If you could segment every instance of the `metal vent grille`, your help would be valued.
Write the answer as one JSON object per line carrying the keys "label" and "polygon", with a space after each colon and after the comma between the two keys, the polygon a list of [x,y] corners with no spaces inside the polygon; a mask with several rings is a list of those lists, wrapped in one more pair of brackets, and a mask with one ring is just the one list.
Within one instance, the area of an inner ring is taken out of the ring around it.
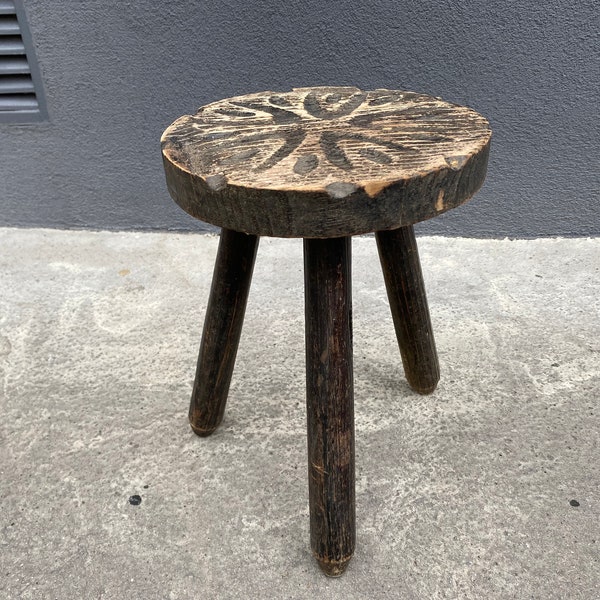
{"label": "metal vent grille", "polygon": [[47,115],[44,104],[41,81],[35,60],[31,39],[26,23],[22,2],[15,0],[0,0],[0,122],[33,122],[45,119]]}

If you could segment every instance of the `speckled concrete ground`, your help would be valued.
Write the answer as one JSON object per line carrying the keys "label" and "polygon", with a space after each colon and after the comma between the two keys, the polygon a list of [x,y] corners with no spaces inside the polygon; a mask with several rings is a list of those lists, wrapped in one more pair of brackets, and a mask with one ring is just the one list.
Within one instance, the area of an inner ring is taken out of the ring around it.
{"label": "speckled concrete ground", "polygon": [[[262,239],[226,419],[214,437],[202,439],[191,433],[185,417],[218,238],[214,236],[3,229],[0,238],[0,598],[80,599],[377,598],[400,599],[596,599],[600,598],[600,239],[507,241],[423,238],[419,241],[442,369],[441,385],[433,396],[417,396],[405,385],[373,238],[354,240],[354,311],[358,546],[355,556],[343,578],[329,581],[309,556],[304,403],[302,250],[301,241]],[[142,497],[139,506],[128,502],[133,494]]]}

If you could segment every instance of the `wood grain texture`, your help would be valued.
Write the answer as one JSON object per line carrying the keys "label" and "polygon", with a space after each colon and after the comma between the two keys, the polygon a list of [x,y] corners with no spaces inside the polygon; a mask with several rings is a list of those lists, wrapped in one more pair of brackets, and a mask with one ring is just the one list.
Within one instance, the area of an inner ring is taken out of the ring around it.
{"label": "wood grain texture", "polygon": [[419,393],[426,394],[433,392],[440,378],[439,366],[424,284],[413,225],[389,231],[376,232],[377,244],[395,329],[407,380],[410,386]]}
{"label": "wood grain texture", "polygon": [[487,121],[473,110],[418,93],[389,90],[364,91],[350,87],[299,88],[285,93],[266,92],[226,99],[200,108],[196,114],[179,118],[163,133],[162,148],[168,188],[175,201],[193,216],[213,224],[253,234],[289,237],[335,237],[396,228],[432,217],[469,199],[480,188],[485,176],[491,132]]}
{"label": "wood grain texture", "polygon": [[201,436],[210,435],[222,421],[239,343],[259,239],[255,236],[224,229],[222,229],[206,314],[189,413],[189,421],[194,432]]}
{"label": "wood grain texture", "polygon": [[350,238],[337,238],[325,240],[304,239],[305,275],[306,356],[309,497],[310,507],[311,545],[313,553],[325,573],[330,576],[338,576],[343,573],[353,553],[355,544],[354,436],[352,345],[350,256]]}

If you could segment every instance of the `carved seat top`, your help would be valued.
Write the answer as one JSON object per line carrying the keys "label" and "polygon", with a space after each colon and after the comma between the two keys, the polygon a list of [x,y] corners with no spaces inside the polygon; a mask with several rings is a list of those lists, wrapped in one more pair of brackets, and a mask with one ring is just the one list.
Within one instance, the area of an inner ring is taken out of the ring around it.
{"label": "carved seat top", "polygon": [[[418,93],[380,89],[366,92],[352,87],[297,88],[287,93],[264,92],[227,99],[204,106],[196,114],[180,117],[163,133],[162,146],[169,190],[178,203],[196,217],[222,226],[264,235],[322,237],[393,228],[427,218],[463,202],[473,195],[483,181],[491,132],[487,121],[473,110]],[[365,215],[356,202],[370,204],[371,215]],[[331,220],[331,226],[319,227],[317,221]],[[420,194],[420,200],[407,197],[408,192]]]}

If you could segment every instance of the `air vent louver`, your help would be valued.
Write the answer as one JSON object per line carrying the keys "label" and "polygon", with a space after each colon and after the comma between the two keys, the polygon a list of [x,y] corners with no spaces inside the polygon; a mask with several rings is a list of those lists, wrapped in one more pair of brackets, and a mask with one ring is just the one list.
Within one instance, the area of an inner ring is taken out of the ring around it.
{"label": "air vent louver", "polygon": [[40,79],[22,4],[19,0],[0,0],[0,122],[33,122],[43,120],[46,116]]}

